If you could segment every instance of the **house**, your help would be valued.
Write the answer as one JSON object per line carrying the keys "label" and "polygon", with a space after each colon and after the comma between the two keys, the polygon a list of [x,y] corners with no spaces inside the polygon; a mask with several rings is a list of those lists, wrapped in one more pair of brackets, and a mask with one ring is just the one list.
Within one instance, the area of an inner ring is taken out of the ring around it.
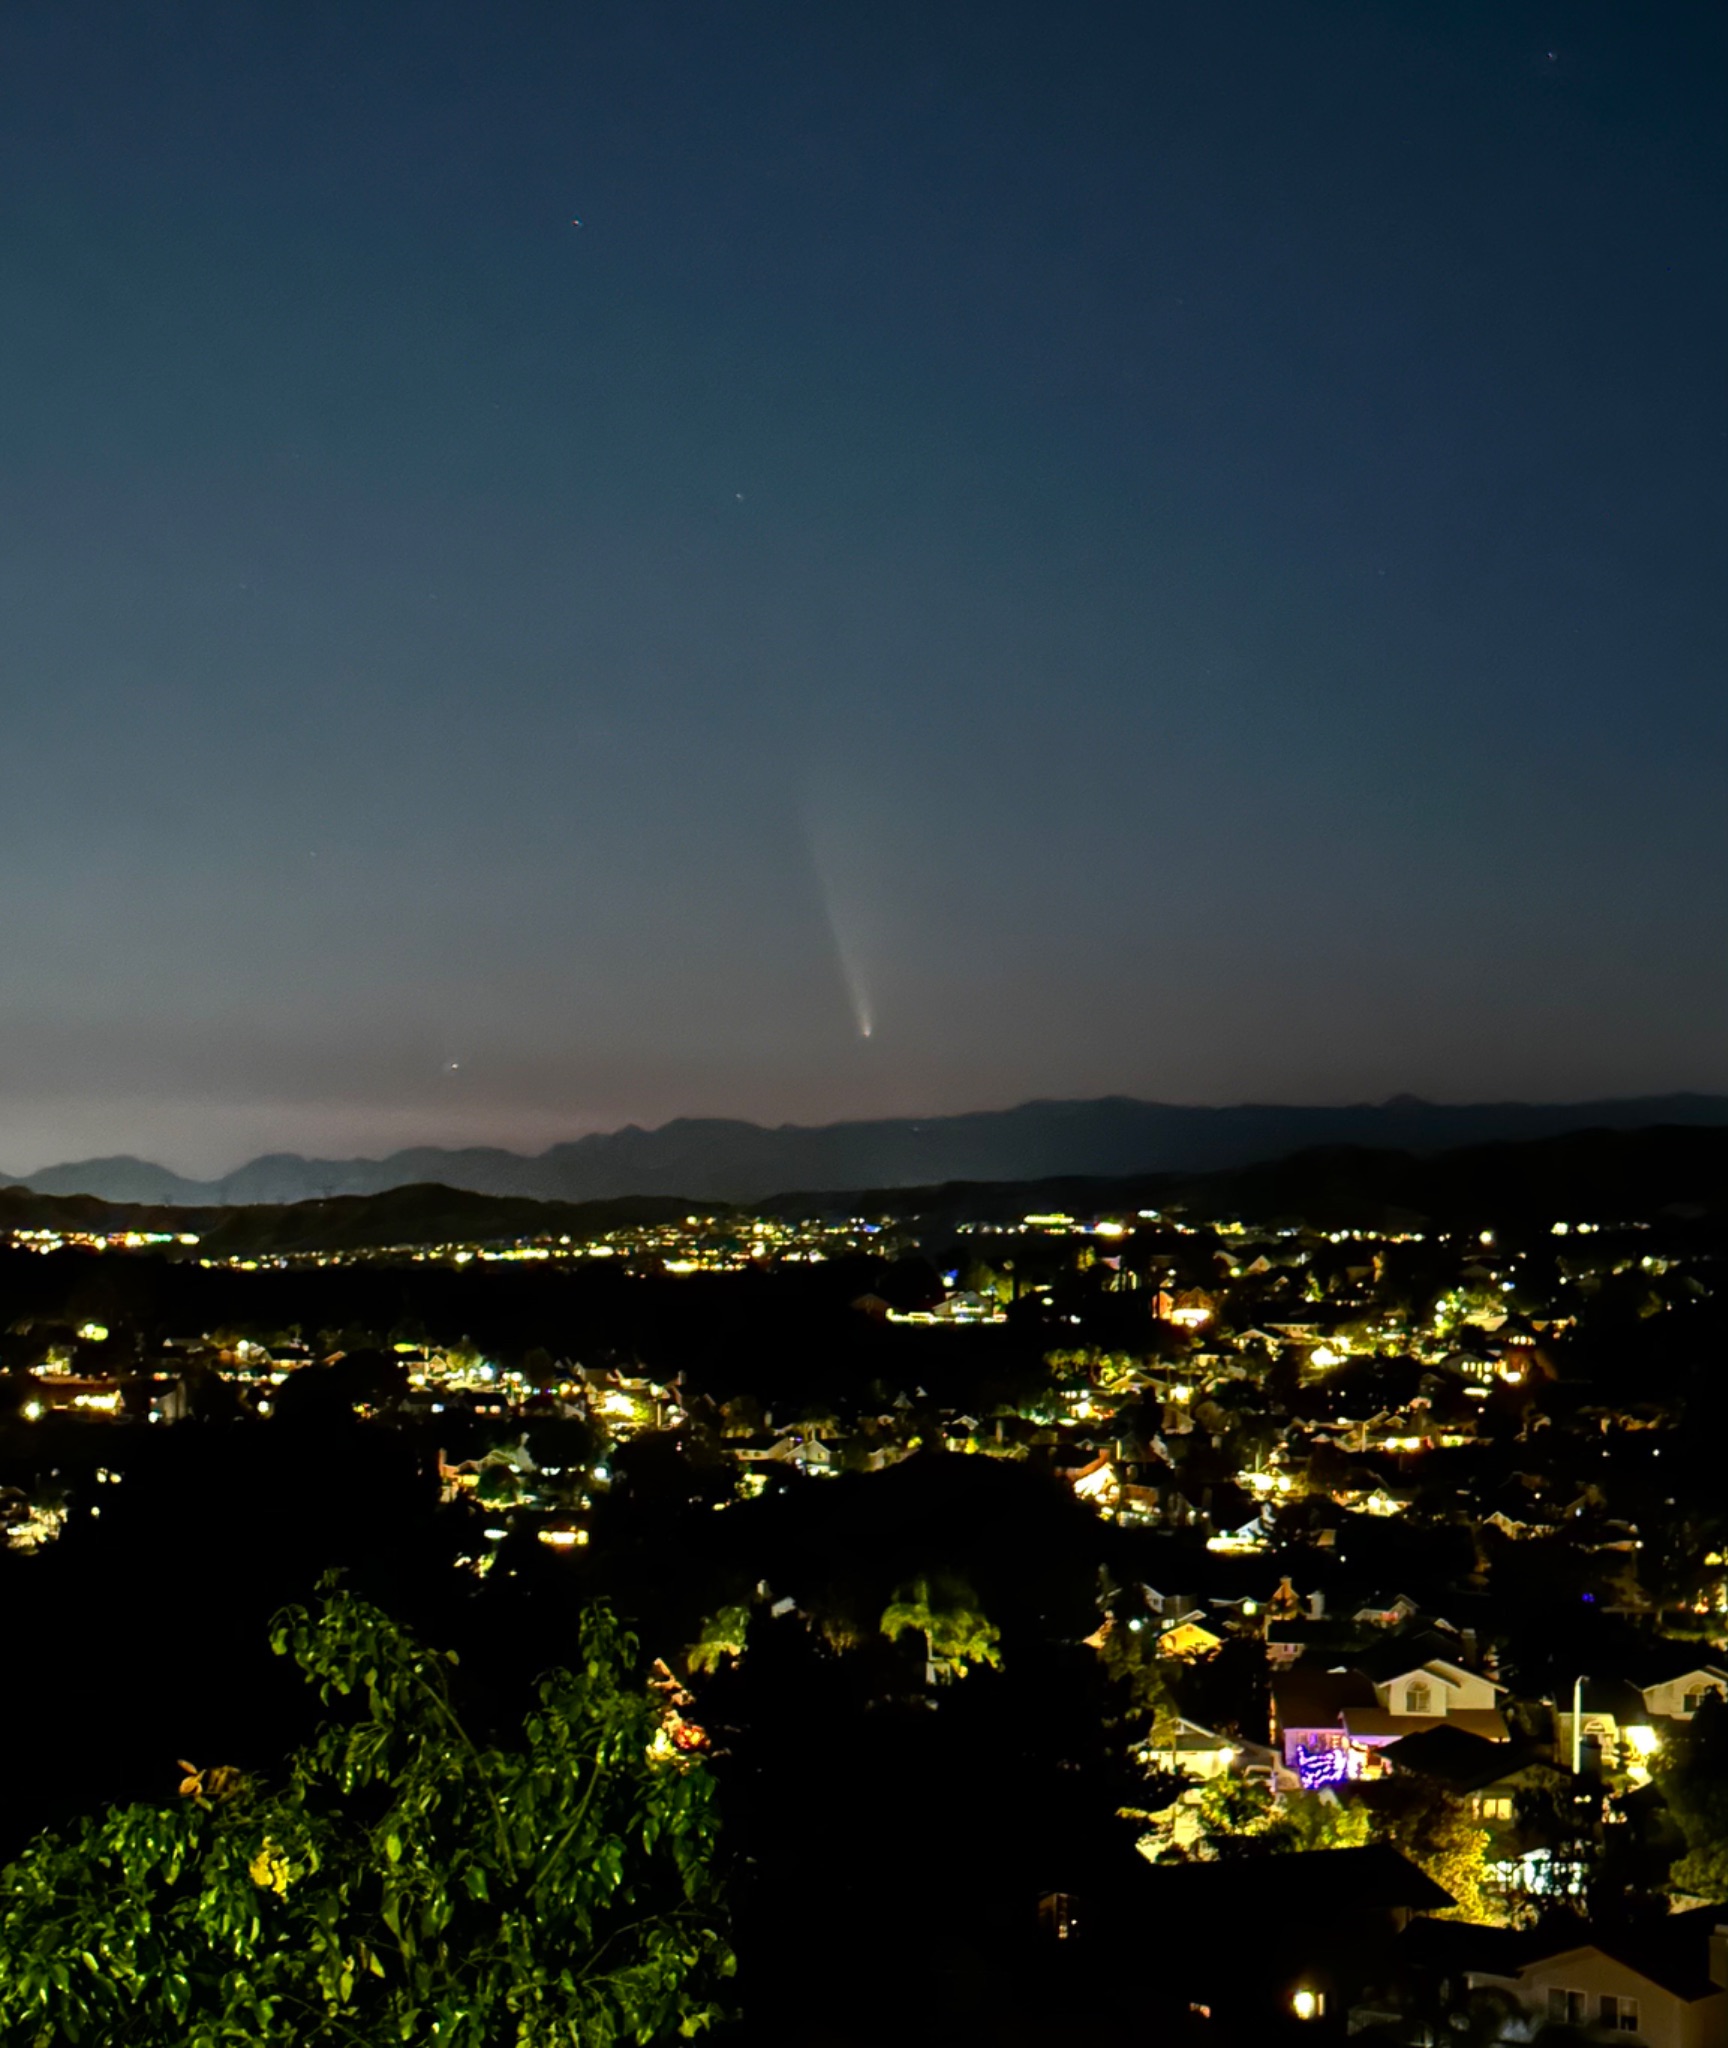
{"label": "house", "polygon": [[1544,1779],[1553,1772],[1530,1747],[1510,1742],[1492,1742],[1444,1722],[1422,1732],[1399,1739],[1379,1752],[1381,1762],[1395,1774],[1413,1775],[1443,1788],[1486,1828],[1489,1838],[1488,1853],[1498,1881],[1512,1890],[1526,1890],[1520,1869],[1513,1867],[1530,1851],[1551,1848],[1531,1808],[1540,1809],[1539,1793]]}
{"label": "house", "polygon": [[1642,2048],[1728,2048],[1728,1908],[1709,1906],[1627,1930],[1597,1931],[1555,1947],[1553,1938],[1528,1951],[1515,1967],[1503,1959],[1490,1968],[1468,1971],[1471,1986],[1498,1988],[1514,1996],[1526,2017],[1526,2032],[1502,2038],[1530,2040],[1550,2024],[1588,2030],[1593,2038],[1623,2039]]}
{"label": "house", "polygon": [[1167,1489],[1167,1504],[1173,1520],[1199,1528],[1208,1535],[1238,1531],[1258,1521],[1261,1509],[1252,1495],[1232,1479],[1198,1480],[1183,1476]]}
{"label": "house", "polygon": [[1516,1541],[1553,1537],[1557,1532],[1557,1524],[1545,1521],[1527,1521],[1514,1518],[1500,1508],[1482,1518],[1482,1527],[1492,1527],[1509,1540]]}
{"label": "house", "polygon": [[1379,1705],[1390,1718],[1425,1721],[1440,1717],[1466,1726],[1477,1720],[1493,1723],[1472,1729],[1493,1739],[1505,1739],[1506,1729],[1495,1700],[1507,1688],[1446,1660],[1431,1658],[1406,1666],[1384,1680],[1367,1671]]}
{"label": "house", "polygon": [[1165,1591],[1143,1582],[1139,1586],[1140,1595],[1149,1609],[1169,1623],[1184,1616],[1201,1613],[1201,1604],[1194,1594],[1184,1591]]}
{"label": "house", "polygon": [[1284,1770],[1306,1786],[1319,1786],[1362,1775],[1365,1753],[1351,1744],[1343,1721],[1349,1709],[1371,1709],[1376,1704],[1372,1687],[1361,1673],[1351,1670],[1322,1670],[1306,1662],[1275,1670],[1271,1683],[1272,1733]]}
{"label": "house", "polygon": [[1385,1629],[1399,1627],[1415,1617],[1419,1610],[1416,1602],[1407,1595],[1401,1593],[1389,1600],[1382,1596],[1373,1596],[1365,1600],[1352,1614],[1351,1619],[1361,1625]]}
{"label": "house", "polygon": [[[1461,1646],[1432,1628],[1409,1635],[1395,1635],[1357,1658],[1356,1667],[1372,1684],[1377,1705],[1387,1722],[1382,1741],[1417,1732],[1420,1726],[1440,1719],[1493,1741],[1506,1741],[1509,1732],[1497,1702],[1507,1688],[1456,1661]],[[1363,1719],[1364,1732],[1372,1724]]]}
{"label": "house", "polygon": [[808,1438],[787,1431],[768,1441],[759,1436],[755,1440],[727,1446],[735,1462],[751,1469],[771,1465],[783,1467],[790,1466],[806,1473],[828,1475],[838,1470],[838,1458],[819,1437]]}
{"label": "house", "polygon": [[[1649,1756],[1658,1744],[1642,1691],[1631,1681],[1615,1678],[1585,1678],[1573,1691],[1562,1695],[1556,1706],[1556,1760],[1569,1764],[1575,1748],[1581,1765],[1625,1768],[1634,1760]],[[1574,1707],[1579,1708],[1576,1731]]]}
{"label": "house", "polygon": [[1448,1907],[1451,1897],[1396,1851],[1378,1846],[1234,1860],[1146,1865],[1087,1921],[1099,1957],[1144,1956],[1152,1978],[1180,2011],[1206,2011],[1210,2029],[1199,2037],[1151,2027],[1137,2039],[1200,2038],[1226,2043],[1338,2038],[1341,2021],[1366,1983],[1384,1978],[1402,1932],[1414,1917]]}
{"label": "house", "polygon": [[1217,1553],[1238,1555],[1261,1552],[1270,1547],[1270,1532],[1262,1512],[1256,1512],[1240,1523],[1222,1522],[1207,1539],[1207,1550]]}
{"label": "house", "polygon": [[1364,1653],[1350,1666],[1319,1671],[1306,1662],[1276,1670],[1272,1682],[1273,1725],[1285,1769],[1306,1785],[1323,1785],[1363,1775],[1377,1754],[1401,1739],[1444,1725],[1499,1744],[1510,1734],[1496,1701],[1506,1688],[1435,1651],[1434,1644],[1450,1646],[1433,1630],[1395,1638]]}
{"label": "house", "polygon": [[1154,1735],[1135,1754],[1149,1767],[1205,1783],[1235,1768],[1243,1775],[1267,1774],[1273,1762],[1273,1753],[1263,1745],[1250,1743],[1238,1736],[1223,1734],[1179,1715],[1169,1722],[1160,1724]]}
{"label": "house", "polygon": [[1382,1519],[1406,1513],[1417,1499],[1417,1490],[1413,1487],[1394,1487],[1378,1484],[1368,1492],[1352,1497],[1348,1504],[1362,1512]]}
{"label": "house", "polygon": [[1303,1618],[1284,1621],[1268,1621],[1265,1626],[1264,1641],[1267,1660],[1275,1669],[1287,1668],[1304,1655],[1311,1642],[1331,1639],[1332,1633],[1325,1622],[1316,1622]]}
{"label": "house", "polygon": [[1118,1483],[1113,1463],[1109,1455],[1100,1453],[1078,1468],[1070,1467],[1065,1476],[1076,1497],[1106,1511],[1116,1503]]}
{"label": "house", "polygon": [[1710,1665],[1688,1666],[1657,1682],[1639,1687],[1646,1712],[1653,1718],[1688,1721],[1696,1714],[1709,1696],[1728,1697],[1728,1670]]}
{"label": "house", "polygon": [[1176,1621],[1164,1629],[1158,1639],[1157,1650],[1160,1656],[1190,1661],[1210,1656],[1222,1646],[1223,1637],[1190,1615]]}

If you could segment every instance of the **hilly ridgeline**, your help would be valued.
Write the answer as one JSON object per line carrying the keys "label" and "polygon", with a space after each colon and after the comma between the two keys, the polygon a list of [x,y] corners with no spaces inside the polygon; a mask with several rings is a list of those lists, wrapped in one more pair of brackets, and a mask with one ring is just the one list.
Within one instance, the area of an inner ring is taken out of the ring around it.
{"label": "hilly ridgeline", "polygon": [[1363,1147],[1420,1154],[1467,1146],[1541,1138],[1587,1128],[1629,1130],[1661,1125],[1728,1127],[1728,1097],[1691,1094],[1567,1104],[1437,1104],[1410,1097],[1363,1105],[1192,1107],[1112,1097],[1089,1101],[1044,1101],[967,1115],[768,1128],[735,1119],[679,1119],[651,1131],[632,1126],[559,1144],[534,1157],[491,1148],[414,1148],[379,1159],[315,1160],[284,1153],[260,1157],[215,1181],[199,1182],[129,1157],[94,1159],[9,1178],[39,1194],[92,1196],[111,1203],[214,1208],[373,1195],[429,1183],[496,1196],[581,1203],[645,1196],[749,1205],[787,1190],[927,1187],[949,1182],[1023,1182],[1063,1176],[1192,1175],[1219,1172],[1322,1147]]}

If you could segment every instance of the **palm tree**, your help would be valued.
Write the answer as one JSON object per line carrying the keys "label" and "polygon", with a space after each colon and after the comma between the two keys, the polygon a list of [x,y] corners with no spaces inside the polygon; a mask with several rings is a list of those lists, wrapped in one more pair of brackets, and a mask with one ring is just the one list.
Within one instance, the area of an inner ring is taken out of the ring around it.
{"label": "palm tree", "polygon": [[934,1582],[923,1576],[898,1587],[879,1623],[881,1633],[893,1642],[906,1632],[921,1634],[926,1644],[926,1683],[942,1683],[965,1676],[970,1667],[978,1663],[1000,1668],[999,1631],[984,1615],[971,1588],[963,1580],[941,1576]]}

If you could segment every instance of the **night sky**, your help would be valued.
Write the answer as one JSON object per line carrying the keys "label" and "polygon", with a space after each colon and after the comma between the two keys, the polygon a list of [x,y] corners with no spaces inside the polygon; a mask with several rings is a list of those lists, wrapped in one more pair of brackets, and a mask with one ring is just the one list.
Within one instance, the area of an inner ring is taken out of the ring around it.
{"label": "night sky", "polygon": [[588,1129],[692,1113],[819,1121],[1118,1091],[1179,1100],[1546,1097],[1728,1087],[1728,692],[1724,692],[1728,14],[1703,4],[765,4],[167,4],[10,0],[0,20],[0,1168],[125,1149],[205,1172],[266,1148],[371,1152],[414,1141],[543,1145]]}

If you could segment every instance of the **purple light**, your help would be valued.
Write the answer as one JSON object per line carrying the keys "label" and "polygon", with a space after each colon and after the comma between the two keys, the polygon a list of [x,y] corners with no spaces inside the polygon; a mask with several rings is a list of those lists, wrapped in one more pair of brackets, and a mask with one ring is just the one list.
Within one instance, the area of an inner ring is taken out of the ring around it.
{"label": "purple light", "polygon": [[1351,1776],[1349,1752],[1344,1747],[1322,1748],[1299,1744],[1296,1755],[1297,1776],[1303,1788],[1311,1790],[1346,1782]]}

